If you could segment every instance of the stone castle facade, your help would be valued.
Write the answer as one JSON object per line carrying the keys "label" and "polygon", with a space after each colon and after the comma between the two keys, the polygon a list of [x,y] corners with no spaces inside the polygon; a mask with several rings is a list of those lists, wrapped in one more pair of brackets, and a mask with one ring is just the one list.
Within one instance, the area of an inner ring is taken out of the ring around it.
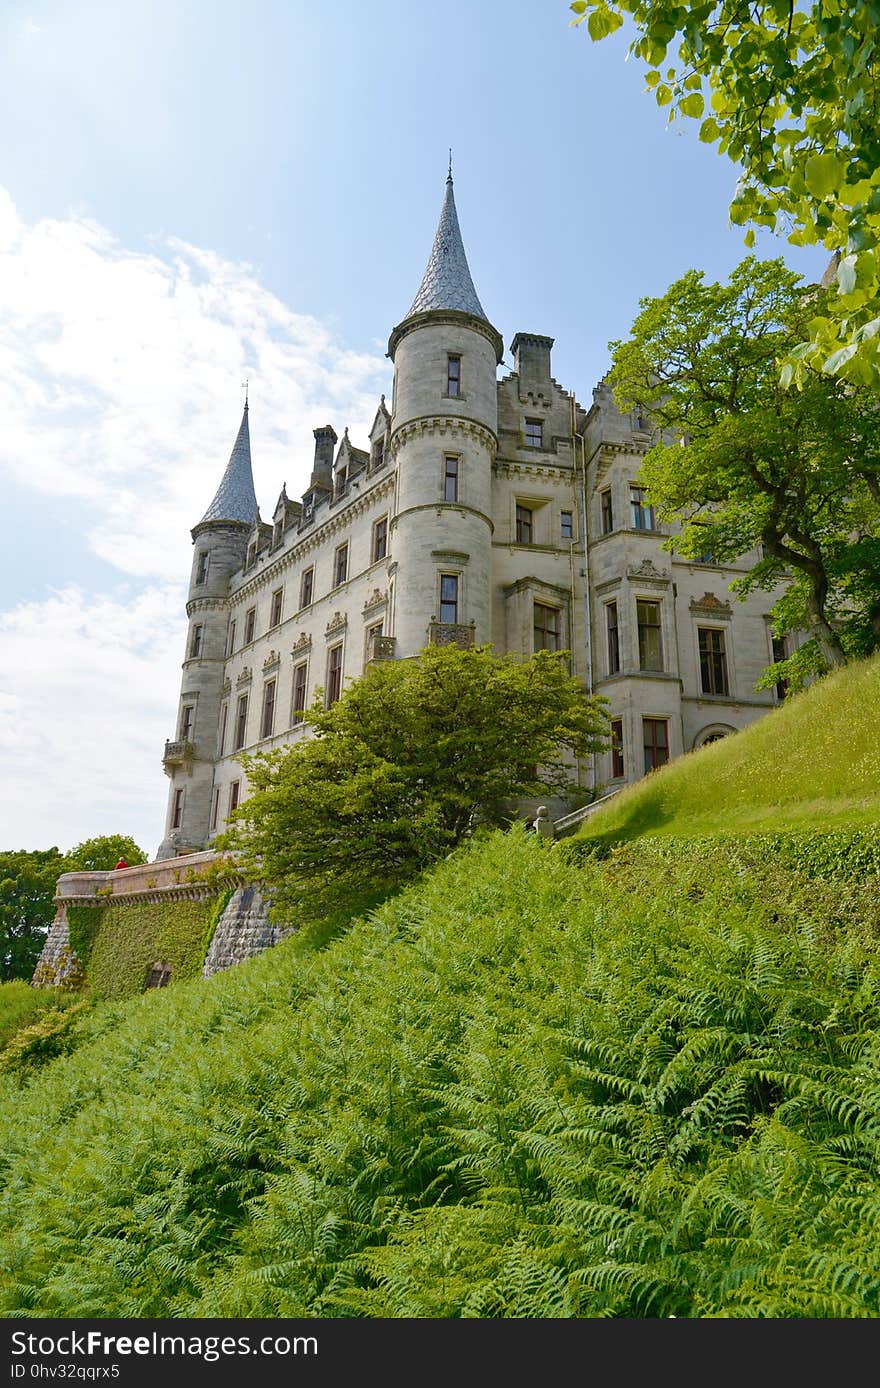
{"label": "stone castle facade", "polygon": [[499,652],[568,649],[573,673],[611,705],[612,748],[572,772],[583,798],[631,782],[672,757],[745,726],[773,706],[778,695],[753,688],[762,669],[781,654],[767,619],[777,593],[753,593],[744,604],[731,600],[728,584],[749,566],[685,561],[661,548],[665,536],[636,477],[652,438],[646,419],[619,414],[606,383],[596,388],[588,411],[552,377],[550,337],[520,332],[511,340],[512,369],[498,377],[504,342],[479,303],[465,256],[450,177],[428,266],[410,311],[391,333],[388,350],[394,369],[391,404],[382,396],[364,449],[328,425],[315,429],[315,458],[308,488],[298,501],[281,492],[270,522],[260,518],[252,480],[248,406],[218,492],[192,533],[194,549],[187,608],[189,623],[177,725],[163,755],[170,788],[160,860],[207,848],[249,790],[239,754],[288,745],[307,734],[302,716],[320,688],[328,704],[373,661],[411,657],[428,643],[492,643]]}

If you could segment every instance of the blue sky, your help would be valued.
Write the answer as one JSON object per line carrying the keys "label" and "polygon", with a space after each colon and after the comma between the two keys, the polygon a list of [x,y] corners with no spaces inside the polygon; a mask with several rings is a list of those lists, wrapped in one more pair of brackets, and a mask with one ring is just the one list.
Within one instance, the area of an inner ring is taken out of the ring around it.
{"label": "blue sky", "polygon": [[[452,145],[458,210],[476,291],[508,345],[518,329],[554,336],[553,374],[585,404],[609,362],[607,340],[626,335],[640,296],[659,293],[692,265],[723,278],[744,254],[741,231],[726,224],[737,170],[685,126],[666,126],[620,33],[593,46],[561,0],[381,0],[349,8],[279,0],[113,0],[6,2],[0,20],[0,371],[0,500],[11,534],[0,555],[0,775],[15,786],[0,833],[4,847],[69,846],[93,833],[131,832],[151,856],[161,836],[166,794],[160,751],[174,724],[184,624],[182,583],[189,569],[190,531],[213,493],[239,424],[243,378],[249,377],[256,486],[265,513],[285,481],[292,495],[306,485],[314,426],[330,421],[362,443],[379,393],[389,385],[386,340],[415,295],[433,239]],[[763,234],[757,253],[782,255],[807,278],[819,278],[826,260],[821,250],[797,251]]]}

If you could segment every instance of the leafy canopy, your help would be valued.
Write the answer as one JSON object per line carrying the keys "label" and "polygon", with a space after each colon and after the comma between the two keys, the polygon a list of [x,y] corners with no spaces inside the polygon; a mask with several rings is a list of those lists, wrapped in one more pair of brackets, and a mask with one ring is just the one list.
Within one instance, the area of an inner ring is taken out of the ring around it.
{"label": "leafy canopy", "polygon": [[287,748],[242,758],[251,792],[219,846],[237,850],[247,873],[271,886],[278,908],[302,910],[304,901],[323,907],[368,891],[382,895],[456,846],[478,823],[498,825],[512,818],[511,798],[571,791],[572,759],[603,747],[606,721],[602,700],[587,697],[580,682],[568,674],[562,653],[539,652],[529,659],[496,655],[486,646],[469,650],[429,646],[414,659],[375,665],[328,709],[318,701],[305,716],[316,735]]}
{"label": "leafy canopy", "polygon": [[806,322],[803,338],[789,348],[788,358],[799,385],[810,366],[874,388],[880,383],[880,127],[876,115],[876,90],[880,66],[880,2],[874,0],[758,0],[576,0],[570,7],[595,41],[631,20],[637,30],[629,51],[647,65],[646,83],[671,120],[677,115],[700,121],[700,140],[716,146],[742,168],[729,213],[732,222],[749,226],[745,244],[753,245],[756,225],[787,232],[790,243],[824,245],[837,258],[836,294]]}
{"label": "leafy canopy", "polygon": [[614,398],[623,409],[637,405],[648,411],[660,429],[659,440],[645,458],[640,475],[661,518],[683,528],[666,546],[695,559],[708,552],[720,563],[744,558],[751,568],[734,586],[740,597],[784,582],[787,591],[774,610],[777,636],[800,626],[810,631],[811,641],[783,671],[775,665],[762,683],[785,676],[799,684],[808,674],[866,653],[880,642],[880,420],[872,392],[806,367],[800,391],[787,391],[779,379],[777,362],[801,336],[806,319],[824,298],[778,261],[763,262],[749,256],[733,271],[728,284],[706,284],[701,272],[689,271],[660,298],[643,298],[628,341],[612,342]]}

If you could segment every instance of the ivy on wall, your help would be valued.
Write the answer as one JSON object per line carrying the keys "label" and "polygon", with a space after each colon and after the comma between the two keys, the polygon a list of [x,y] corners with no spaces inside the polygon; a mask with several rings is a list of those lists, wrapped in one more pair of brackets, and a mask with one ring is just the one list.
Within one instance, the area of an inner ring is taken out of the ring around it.
{"label": "ivy on wall", "polygon": [[202,900],[178,899],[166,902],[122,902],[101,908],[69,908],[71,943],[79,955],[80,948],[85,949],[89,989],[96,998],[121,1000],[143,992],[152,966],[158,961],[170,967],[172,983],[197,976],[203,966],[206,944],[217,911],[218,897]]}

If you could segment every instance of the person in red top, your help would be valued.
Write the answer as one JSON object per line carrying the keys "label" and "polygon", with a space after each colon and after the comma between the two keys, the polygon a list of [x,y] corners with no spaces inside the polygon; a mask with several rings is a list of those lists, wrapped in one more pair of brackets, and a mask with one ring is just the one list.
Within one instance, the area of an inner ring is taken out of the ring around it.
{"label": "person in red top", "polygon": [[124,858],[120,858],[116,864],[114,870],[126,868],[129,866],[127,862]]}

